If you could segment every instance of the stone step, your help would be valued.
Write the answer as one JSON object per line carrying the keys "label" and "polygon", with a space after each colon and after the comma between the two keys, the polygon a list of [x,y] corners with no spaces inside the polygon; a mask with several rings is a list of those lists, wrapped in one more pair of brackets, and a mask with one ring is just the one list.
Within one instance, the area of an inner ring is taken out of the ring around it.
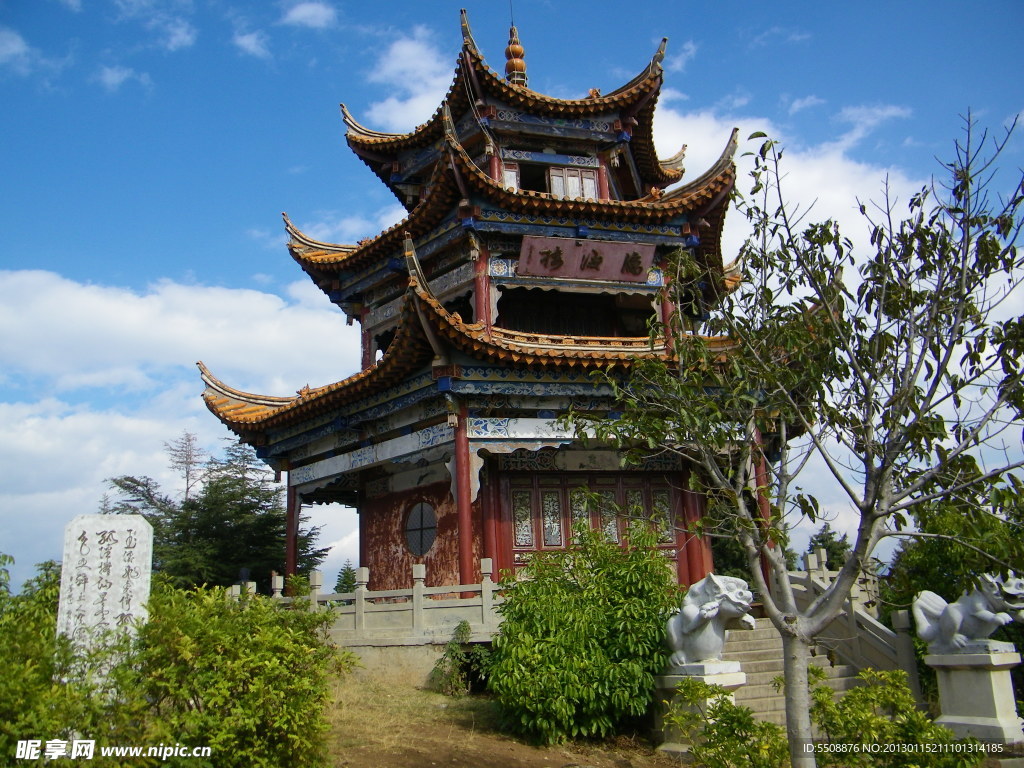
{"label": "stone step", "polygon": [[781,692],[777,694],[766,694],[762,691],[756,691],[761,695],[745,696],[741,696],[739,691],[737,691],[735,697],[737,703],[752,709],[757,716],[761,717],[766,713],[785,709],[785,699]]}
{"label": "stone step", "polygon": [[[748,675],[748,680],[746,684],[735,691],[736,700],[750,706],[749,701],[753,699],[771,698],[783,695],[781,690],[777,692],[771,682],[774,676]],[[844,692],[860,684],[859,678],[854,677],[842,676],[826,679],[826,685],[836,692]]]}
{"label": "stone step", "polygon": [[726,643],[723,650],[725,654],[759,650],[772,650],[776,652],[781,652],[782,648],[782,642],[777,636],[773,638],[744,638],[742,641],[738,640]]}
{"label": "stone step", "polygon": [[775,639],[781,641],[779,634],[773,626],[760,627],[750,630],[728,630],[726,634],[726,644],[751,640]]}
{"label": "stone step", "polygon": [[781,664],[783,657],[781,649],[765,649],[761,650],[755,650],[730,652],[726,651],[722,655],[723,660],[730,661],[739,661],[742,663],[757,661],[778,660]]}
{"label": "stone step", "polygon": [[767,673],[782,674],[783,670],[783,663],[782,659],[777,658],[773,659],[768,659],[748,661],[740,661],[742,671],[749,675],[755,673]]}
{"label": "stone step", "polygon": [[[723,654],[723,660],[740,662],[742,670],[747,676],[747,683],[734,692],[736,702],[751,709],[759,719],[785,727],[785,699],[783,693],[775,690],[771,683],[773,679],[782,676],[784,667],[782,639],[768,618],[756,619],[756,627],[751,630],[733,630],[728,632]],[[838,693],[844,692],[858,685],[860,681],[856,677],[858,670],[851,665],[841,664],[832,665],[824,648],[813,648],[811,662],[823,668],[827,675],[826,684]]]}

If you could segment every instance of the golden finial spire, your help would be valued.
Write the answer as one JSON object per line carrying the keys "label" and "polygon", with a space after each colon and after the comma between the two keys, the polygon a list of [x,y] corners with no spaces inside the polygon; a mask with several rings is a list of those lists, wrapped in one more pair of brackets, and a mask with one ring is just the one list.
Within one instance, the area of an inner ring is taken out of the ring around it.
{"label": "golden finial spire", "polygon": [[516,26],[513,24],[510,28],[509,42],[505,52],[507,61],[506,66],[506,80],[512,84],[527,86],[526,63],[524,58],[525,50],[520,42]]}

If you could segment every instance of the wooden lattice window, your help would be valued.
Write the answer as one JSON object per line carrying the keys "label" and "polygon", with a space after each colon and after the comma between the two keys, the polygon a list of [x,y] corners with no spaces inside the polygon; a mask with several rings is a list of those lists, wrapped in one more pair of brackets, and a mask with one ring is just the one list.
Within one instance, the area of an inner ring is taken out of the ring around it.
{"label": "wooden lattice window", "polygon": [[502,184],[509,190],[529,190],[548,193],[556,197],[594,199],[598,199],[598,175],[596,169],[559,166],[546,166],[530,163],[504,162]]}
{"label": "wooden lattice window", "polygon": [[437,522],[435,510],[431,505],[425,502],[417,502],[410,510],[407,517],[405,529],[407,546],[412,555],[418,557],[424,556],[431,548],[436,539],[437,529]]}

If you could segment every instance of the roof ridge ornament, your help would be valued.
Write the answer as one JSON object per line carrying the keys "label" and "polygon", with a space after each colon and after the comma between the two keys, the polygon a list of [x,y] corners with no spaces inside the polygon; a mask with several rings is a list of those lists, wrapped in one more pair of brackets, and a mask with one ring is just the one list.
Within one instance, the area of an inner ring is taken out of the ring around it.
{"label": "roof ridge ornament", "polygon": [[657,51],[652,59],[652,66],[660,70],[662,67],[662,63],[665,57],[668,39],[667,37],[663,37]]}
{"label": "roof ridge ornament", "polygon": [[509,35],[509,42],[505,51],[506,59],[506,80],[513,85],[527,86],[528,80],[526,72],[525,51],[519,39],[517,26],[511,25]]}
{"label": "roof ridge ornament", "polygon": [[464,8],[460,10],[460,23],[464,46],[474,51],[479,52],[469,24],[467,10]]}

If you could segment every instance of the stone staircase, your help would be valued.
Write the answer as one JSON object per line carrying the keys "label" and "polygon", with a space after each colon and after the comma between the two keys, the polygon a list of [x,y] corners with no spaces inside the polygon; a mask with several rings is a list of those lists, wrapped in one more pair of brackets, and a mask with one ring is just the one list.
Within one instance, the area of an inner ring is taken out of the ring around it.
{"label": "stone staircase", "polygon": [[[760,719],[785,726],[785,702],[781,692],[776,692],[770,681],[783,674],[783,657],[782,640],[768,618],[756,619],[756,628],[752,630],[734,630],[728,632],[722,660],[739,661],[748,681],[735,692],[736,703],[751,708]],[[838,692],[846,691],[857,684],[857,668],[848,664],[832,664],[824,650],[818,649],[811,661],[825,669],[829,686]]]}

